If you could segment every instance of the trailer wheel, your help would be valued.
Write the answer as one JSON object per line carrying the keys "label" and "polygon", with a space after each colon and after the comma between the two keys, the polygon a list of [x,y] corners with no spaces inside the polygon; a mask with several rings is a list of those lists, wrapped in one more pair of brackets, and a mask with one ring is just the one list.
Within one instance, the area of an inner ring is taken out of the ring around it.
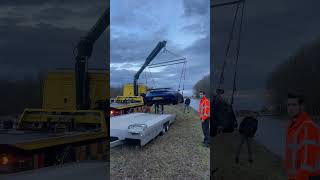
{"label": "trailer wheel", "polygon": [[169,129],[169,122],[165,123],[165,127],[166,133]]}
{"label": "trailer wheel", "polygon": [[168,131],[169,127],[169,123],[168,122],[164,124],[163,123],[163,127],[161,132],[160,133],[161,137],[162,136]]}

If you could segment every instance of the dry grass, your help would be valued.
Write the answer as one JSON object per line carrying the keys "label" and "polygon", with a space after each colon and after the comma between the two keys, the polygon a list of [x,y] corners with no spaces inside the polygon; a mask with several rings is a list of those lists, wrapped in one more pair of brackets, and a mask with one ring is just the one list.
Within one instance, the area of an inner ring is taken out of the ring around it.
{"label": "dry grass", "polygon": [[188,114],[183,114],[183,106],[179,105],[180,106],[165,106],[166,113],[175,113],[177,117],[167,134],[158,137],[144,147],[139,147],[124,145],[111,149],[110,153],[111,179],[191,179],[200,180],[209,179],[209,165],[210,153],[209,148],[202,147],[201,141],[203,139],[201,127],[201,123],[196,113],[192,111]]}
{"label": "dry grass", "polygon": [[[160,136],[142,148],[128,145],[124,145],[111,149],[110,154],[111,179],[189,179],[202,180],[209,179],[209,169],[210,150],[202,146],[201,142],[203,138],[200,121],[195,111],[190,112],[190,114],[183,114],[183,106],[170,106],[165,108],[167,113],[175,113],[178,117],[166,135]],[[225,134],[215,138],[214,137],[212,150],[215,167],[219,168],[214,180],[282,180],[286,179],[285,172],[281,165],[281,159],[262,146],[255,143],[253,145],[253,151],[254,161],[252,165],[247,162],[247,156],[246,147],[244,145],[241,153],[240,164],[235,164],[234,159],[235,151],[239,141],[239,137],[237,133],[232,134]]]}

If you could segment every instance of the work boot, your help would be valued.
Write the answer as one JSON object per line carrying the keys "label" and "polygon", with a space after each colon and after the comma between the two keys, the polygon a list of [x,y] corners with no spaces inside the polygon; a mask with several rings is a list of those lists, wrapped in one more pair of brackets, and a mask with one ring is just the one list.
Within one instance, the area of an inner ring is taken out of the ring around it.
{"label": "work boot", "polygon": [[209,144],[207,142],[203,141],[202,144],[202,146],[207,147],[209,147]]}

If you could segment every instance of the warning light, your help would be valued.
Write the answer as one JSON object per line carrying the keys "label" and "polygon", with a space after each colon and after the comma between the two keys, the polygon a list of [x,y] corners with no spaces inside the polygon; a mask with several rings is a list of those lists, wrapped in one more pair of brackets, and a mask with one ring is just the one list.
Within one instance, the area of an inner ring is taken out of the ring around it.
{"label": "warning light", "polygon": [[2,165],[7,165],[9,163],[9,159],[7,155],[6,154],[2,154],[0,157],[1,166]]}

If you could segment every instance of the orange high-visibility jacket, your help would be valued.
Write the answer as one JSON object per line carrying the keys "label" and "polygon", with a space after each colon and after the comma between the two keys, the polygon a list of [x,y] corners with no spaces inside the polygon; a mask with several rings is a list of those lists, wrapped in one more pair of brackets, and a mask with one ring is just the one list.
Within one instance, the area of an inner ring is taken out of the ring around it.
{"label": "orange high-visibility jacket", "polygon": [[199,111],[200,119],[203,121],[207,119],[208,119],[208,118],[210,115],[210,104],[209,100],[205,97],[204,97],[202,98],[201,99],[199,105]]}
{"label": "orange high-visibility jacket", "polygon": [[286,147],[285,162],[287,170],[289,180],[309,180],[309,176],[320,176],[320,129],[311,119],[306,112],[301,112],[291,125],[287,128]]}

